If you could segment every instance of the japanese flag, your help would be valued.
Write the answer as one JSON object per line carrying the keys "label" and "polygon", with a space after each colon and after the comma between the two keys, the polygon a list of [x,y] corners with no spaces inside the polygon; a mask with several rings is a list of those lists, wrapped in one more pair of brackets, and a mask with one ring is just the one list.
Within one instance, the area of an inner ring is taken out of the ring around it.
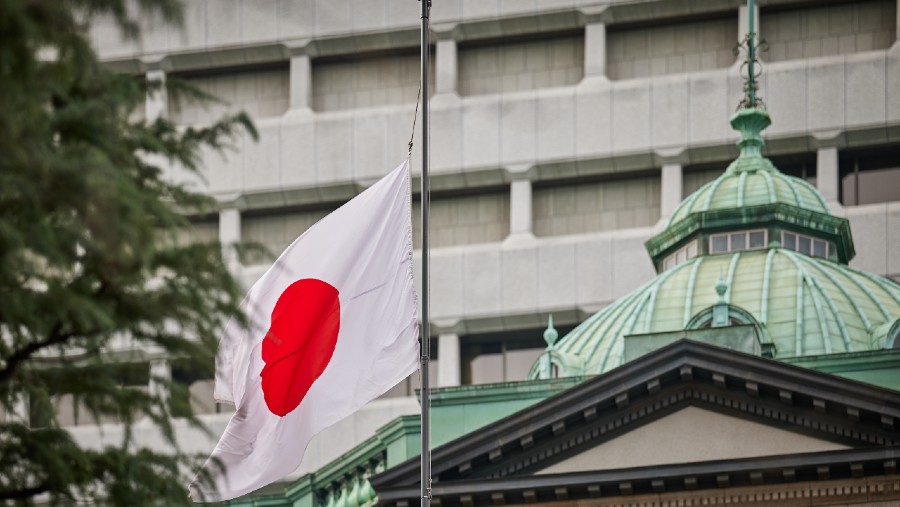
{"label": "japanese flag", "polygon": [[242,305],[251,325],[246,328],[232,321],[227,325],[217,358],[214,398],[235,405],[236,411],[214,451],[189,488],[193,501],[218,501],[236,498],[280,479],[297,468],[312,437],[390,389],[418,368],[418,340],[417,300],[413,276],[410,175],[407,161],[395,170],[306,231],[288,247],[249,292]]}

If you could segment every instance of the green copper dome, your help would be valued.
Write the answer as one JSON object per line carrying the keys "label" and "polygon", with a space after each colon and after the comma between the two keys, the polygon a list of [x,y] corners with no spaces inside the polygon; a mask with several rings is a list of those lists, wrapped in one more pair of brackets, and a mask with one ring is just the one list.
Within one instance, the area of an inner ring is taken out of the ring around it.
{"label": "green copper dome", "polygon": [[752,127],[761,129],[770,124],[769,115],[764,111],[756,109],[740,110],[734,115],[731,122],[735,129],[741,131],[743,137],[737,144],[742,148],[740,157],[732,162],[721,176],[701,188],[680,204],[671,217],[668,223],[672,225],[697,212],[775,204],[782,203],[813,212],[828,215],[829,210],[822,196],[814,187],[804,180],[783,174],[767,159],[759,153],[763,142],[753,130],[748,131],[746,124],[751,123]]}
{"label": "green copper dome", "polygon": [[786,230],[820,239],[832,245],[828,258],[842,262],[849,262],[855,254],[849,223],[846,219],[831,215],[824,199],[814,187],[804,180],[781,173],[762,153],[764,142],[759,132],[771,123],[768,112],[755,107],[740,110],[731,117],[731,125],[742,134],[737,144],[741,148],[740,156],[729,165],[722,175],[693,193],[678,206],[668,222],[665,230],[647,242],[647,248],[658,271],[666,270],[666,260],[692,241],[709,239],[710,234],[755,226],[770,231],[769,238],[776,239]]}
{"label": "green copper dome", "polygon": [[890,325],[900,317],[900,287],[889,280],[834,262],[779,248],[771,248],[697,257],[661,274],[653,280],[590,317],[553,346],[551,358],[564,376],[602,373],[623,364],[625,336],[677,331],[701,326],[703,314],[715,306],[719,298],[715,289],[721,276],[727,288],[724,294],[725,302],[742,323],[757,325],[762,342],[774,345],[777,358],[872,350],[889,347]]}
{"label": "green copper dome", "polygon": [[749,79],[744,107],[732,116],[731,125],[742,134],[737,144],[742,151],[721,176],[692,194],[678,207],[663,231],[645,243],[659,274],[655,279],[595,314],[564,337],[552,342],[534,365],[529,377],[542,378],[555,373],[565,376],[603,373],[620,365],[641,350],[651,349],[673,334],[701,339],[752,341],[754,352],[778,358],[865,351],[894,347],[900,327],[900,286],[889,280],[847,266],[855,252],[848,220],[831,215],[821,194],[807,182],[783,174],[763,155],[761,131],[771,123],[768,113],[757,106],[754,78]]}

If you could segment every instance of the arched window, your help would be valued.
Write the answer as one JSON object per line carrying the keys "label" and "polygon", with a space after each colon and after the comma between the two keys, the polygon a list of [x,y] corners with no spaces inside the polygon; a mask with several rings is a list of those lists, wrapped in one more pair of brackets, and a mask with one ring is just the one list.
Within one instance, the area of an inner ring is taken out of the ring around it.
{"label": "arched window", "polygon": [[894,322],[894,323],[888,333],[887,338],[885,342],[889,348],[900,349],[900,318]]}
{"label": "arched window", "polygon": [[539,379],[557,378],[575,376],[580,376],[585,374],[583,361],[580,357],[563,353],[552,348],[548,347],[534,363],[527,377],[532,380]]}
{"label": "arched window", "polygon": [[[753,326],[760,347],[759,352],[764,357],[775,358],[776,350],[773,340],[765,328],[748,311],[736,306],[724,303],[719,303],[703,310],[694,315],[685,327],[686,330],[692,330],[709,329],[715,327],[746,326]],[[726,324],[714,326],[717,317],[723,320]]]}
{"label": "arched window", "polygon": [[718,307],[723,307],[727,312],[727,326],[750,325],[759,326],[757,320],[748,312],[739,307],[728,304],[717,305],[717,304],[698,312],[688,323],[685,329],[703,329],[713,327],[714,314]]}

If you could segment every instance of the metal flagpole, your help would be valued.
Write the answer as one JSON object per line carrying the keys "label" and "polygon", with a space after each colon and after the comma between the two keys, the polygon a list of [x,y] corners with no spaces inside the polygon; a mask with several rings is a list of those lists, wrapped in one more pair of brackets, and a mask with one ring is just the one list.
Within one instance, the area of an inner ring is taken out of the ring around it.
{"label": "metal flagpole", "polygon": [[420,0],[421,4],[421,87],[423,95],[422,106],[422,166],[421,189],[422,233],[422,322],[420,352],[421,402],[421,507],[429,507],[431,498],[430,409],[429,372],[430,350],[429,311],[429,205],[430,201],[429,184],[429,104],[428,83],[429,53],[429,16],[431,0]]}

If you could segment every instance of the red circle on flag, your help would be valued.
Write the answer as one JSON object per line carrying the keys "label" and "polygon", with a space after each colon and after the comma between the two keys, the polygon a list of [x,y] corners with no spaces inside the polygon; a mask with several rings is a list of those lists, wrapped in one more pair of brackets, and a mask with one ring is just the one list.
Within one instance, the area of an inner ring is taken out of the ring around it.
{"label": "red circle on flag", "polygon": [[268,408],[273,414],[283,417],[298,407],[312,385],[323,372],[333,356],[340,326],[340,311],[339,292],[335,287],[321,280],[309,278],[298,280],[285,289],[278,299],[272,312],[270,327],[262,344],[262,358],[266,365],[260,373],[265,402]]}

